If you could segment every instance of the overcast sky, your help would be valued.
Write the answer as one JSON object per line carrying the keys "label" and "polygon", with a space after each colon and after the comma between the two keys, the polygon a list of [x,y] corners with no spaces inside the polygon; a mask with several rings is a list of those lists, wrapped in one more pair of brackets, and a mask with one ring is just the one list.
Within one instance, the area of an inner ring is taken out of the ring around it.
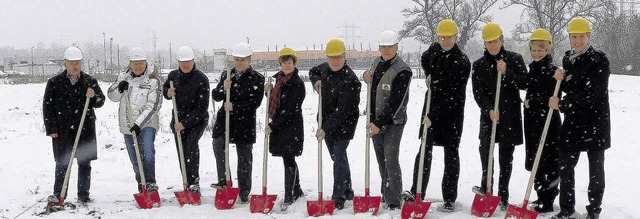
{"label": "overcast sky", "polygon": [[[110,38],[114,38],[114,43],[129,46],[140,46],[148,50],[152,48],[152,37],[155,32],[159,48],[167,49],[171,42],[174,50],[181,45],[189,45],[199,50],[209,50],[219,48],[229,48],[237,42],[249,40],[254,50],[266,51],[268,45],[272,49],[276,44],[280,49],[284,44],[299,49],[310,47],[327,42],[330,38],[345,36],[345,24],[355,24],[356,45],[363,43],[366,49],[370,43],[374,47],[378,33],[386,29],[400,30],[405,19],[401,13],[402,9],[416,4],[409,0],[204,0],[163,1],[103,0],[31,0],[29,1],[3,1],[0,11],[0,23],[4,32],[0,35],[0,46],[13,46],[17,48],[29,48],[42,41],[47,48],[52,41],[67,46],[75,42],[80,43],[89,42],[102,43],[105,32],[107,44]],[[494,20],[500,23],[508,37],[515,23],[519,21],[521,12],[513,8],[501,11],[494,9]],[[418,50],[419,44],[408,38],[399,44],[406,51]]]}

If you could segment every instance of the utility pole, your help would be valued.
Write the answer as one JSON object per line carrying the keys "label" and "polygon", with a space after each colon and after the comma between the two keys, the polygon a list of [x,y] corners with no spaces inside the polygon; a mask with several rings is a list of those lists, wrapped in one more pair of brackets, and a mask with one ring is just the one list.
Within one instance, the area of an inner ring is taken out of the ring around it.
{"label": "utility pole", "polygon": [[117,64],[118,74],[119,74],[120,69],[121,71],[120,62],[120,47],[118,43],[117,46]]}
{"label": "utility pole", "polygon": [[103,73],[106,73],[106,36],[104,32],[102,33],[103,35],[103,53],[104,57],[103,68]]}
{"label": "utility pole", "polygon": [[169,43],[169,62],[168,60],[169,65],[169,69],[171,69],[171,63],[173,62],[172,55],[172,45],[173,44]]}

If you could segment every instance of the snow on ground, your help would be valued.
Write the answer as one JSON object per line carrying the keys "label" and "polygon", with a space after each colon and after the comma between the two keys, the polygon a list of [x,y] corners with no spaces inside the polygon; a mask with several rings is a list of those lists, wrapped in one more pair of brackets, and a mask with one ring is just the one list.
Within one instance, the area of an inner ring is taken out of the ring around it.
{"label": "snow on ground", "polygon": [[[137,192],[132,170],[117,123],[117,104],[108,100],[102,108],[97,109],[98,160],[93,162],[91,197],[96,200],[88,208],[50,214],[49,218],[85,218],[93,216],[108,218],[307,218],[306,201],[318,199],[317,187],[317,142],[314,136],[316,125],[313,120],[317,109],[317,96],[307,82],[307,96],[303,106],[305,122],[305,149],[302,156],[297,159],[300,167],[301,181],[306,197],[297,201],[285,213],[277,210],[282,200],[284,178],[281,158],[269,156],[269,172],[268,194],[279,194],[274,212],[268,215],[250,213],[248,205],[236,205],[232,210],[217,210],[213,205],[215,190],[209,186],[216,178],[211,134],[208,130],[200,141],[201,159],[200,171],[203,200],[201,206],[190,206],[180,207],[173,193],[182,189],[182,183],[177,156],[172,136],[168,128],[172,105],[166,99],[160,112],[161,128],[156,139],[156,172],[162,203],[161,207],[148,210],[139,210],[132,194]],[[45,207],[44,198],[52,193],[54,167],[50,137],[45,137],[41,109],[45,84],[26,85],[0,85],[0,193],[0,218],[32,218]],[[634,134],[640,119],[640,77],[613,75],[610,80],[610,100],[612,112],[612,147],[606,154],[607,185],[604,200],[602,218],[640,218],[634,211],[640,192],[637,186],[640,151],[637,138]],[[434,147],[433,169],[426,196],[427,200],[434,201],[427,218],[472,218],[470,211],[474,195],[471,191],[472,186],[480,183],[481,171],[478,150],[478,136],[479,111],[468,84],[465,125],[460,148],[461,170],[456,212],[447,214],[438,212],[436,208],[442,200],[440,186],[443,168],[443,153],[440,147]],[[408,114],[414,118],[406,126],[400,151],[404,190],[410,188],[414,157],[418,150],[420,142],[417,137],[425,89],[424,80],[412,80]],[[363,85],[360,108],[363,113],[358,124],[357,133],[348,150],[352,174],[353,185],[356,195],[364,195],[364,135],[365,85]],[[510,189],[510,203],[518,205],[522,203],[529,174],[524,168],[524,149],[522,145],[516,149]],[[577,212],[584,218],[587,202],[588,168],[586,155],[582,154],[576,170]],[[259,131],[257,141],[254,147],[253,181],[252,194],[261,194],[263,133]],[[324,190],[325,198],[329,198],[332,190],[332,163],[325,148],[323,161]],[[379,195],[380,178],[375,159],[372,155],[371,172],[372,195]],[[368,214],[353,215],[352,202],[347,202],[346,208],[326,218],[369,218]],[[77,171],[74,166],[71,177],[68,201],[75,201]],[[381,209],[378,218],[400,218],[400,212]],[[234,147],[231,145],[231,169],[235,172],[237,159]],[[258,112],[258,125],[264,124],[264,101]],[[503,218],[505,213],[497,211],[492,218]],[[110,84],[100,83],[104,93]],[[88,210],[98,210],[96,214],[87,216]],[[553,214],[545,214],[540,218],[548,218]],[[536,200],[534,191],[530,200]],[[556,202],[556,213],[560,209]]]}

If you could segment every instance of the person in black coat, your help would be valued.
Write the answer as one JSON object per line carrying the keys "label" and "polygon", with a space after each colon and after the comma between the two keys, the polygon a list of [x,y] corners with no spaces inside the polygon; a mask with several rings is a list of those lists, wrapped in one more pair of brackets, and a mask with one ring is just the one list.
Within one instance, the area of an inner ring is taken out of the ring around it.
{"label": "person in black coat", "polygon": [[[426,83],[432,89],[431,106],[428,115],[424,117],[427,105],[427,93],[425,93],[425,100],[422,113],[422,122],[419,135],[421,139],[425,123],[431,124],[427,131],[427,143],[425,152],[421,194],[425,194],[430,175],[433,145],[443,146],[445,167],[441,186],[444,202],[438,209],[443,212],[454,212],[460,169],[459,146],[463,128],[464,114],[464,109],[466,98],[466,88],[470,74],[471,66],[469,59],[459,48],[457,44],[457,25],[451,20],[442,20],[438,26],[438,42],[433,43],[422,55],[421,64],[427,78]],[[420,153],[418,153],[415,160],[413,182],[410,193],[415,197],[417,186],[417,180],[419,168],[419,159]]]}
{"label": "person in black coat", "polygon": [[64,56],[65,62],[65,70],[59,74],[49,79],[46,86],[43,101],[43,118],[47,136],[52,137],[53,155],[56,163],[55,170],[55,180],[53,190],[53,195],[48,198],[48,202],[57,203],[61,195],[63,184],[77,132],[79,127],[85,103],[88,97],[89,102],[75,155],[78,165],[78,189],[77,193],[78,201],[82,203],[90,201],[91,167],[91,161],[97,159],[97,143],[95,125],[96,116],[95,109],[103,106],[105,97],[96,79],[81,70],[82,53],[77,47],[70,47],[65,50]]}
{"label": "person in black coat", "polygon": [[[481,181],[481,185],[473,188],[474,192],[485,194],[487,185],[488,163],[492,124],[493,119],[498,121],[495,143],[499,143],[499,159],[500,173],[498,185],[498,194],[501,198],[500,206],[502,210],[507,210],[509,193],[508,189],[512,168],[512,163],[515,146],[523,143],[523,134],[522,123],[520,90],[525,88],[527,70],[522,55],[504,49],[502,31],[497,23],[490,22],[483,29],[483,38],[485,42],[485,48],[484,55],[473,63],[472,84],[474,97],[481,111],[479,138],[481,143],[479,149],[483,172]],[[502,75],[499,110],[498,112],[493,112],[495,102],[497,73]]]}
{"label": "person in black coat", "polygon": [[322,107],[322,120],[321,129],[318,129],[316,136],[320,139],[324,139],[334,164],[333,166],[334,176],[333,191],[332,198],[334,201],[336,209],[343,209],[345,201],[353,198],[351,175],[348,159],[346,151],[350,141],[354,136],[359,114],[360,89],[361,85],[356,75],[346,63],[346,49],[343,42],[338,39],[333,39],[328,42],[326,51],[329,61],[314,67],[309,72],[311,81],[316,91],[321,89]]}
{"label": "person in black coat", "polygon": [[[181,132],[181,139],[183,146],[183,151],[185,166],[186,171],[188,188],[194,192],[200,193],[199,180],[199,165],[200,159],[199,146],[198,142],[203,134],[209,118],[208,110],[209,100],[209,80],[201,71],[197,69],[193,60],[195,58],[192,48],[185,46],[181,46],[178,51],[179,68],[170,72],[163,86],[163,96],[167,99],[176,98],[176,103],[178,112],[178,124],[173,116],[171,121],[170,126],[174,134],[175,143],[178,151],[177,132]],[[172,80],[174,84],[174,89],[169,88]]]}
{"label": "person in black coat", "polygon": [[[280,209],[283,211],[300,197],[305,196],[300,186],[300,176],[295,157],[300,156],[303,150],[304,134],[304,126],[302,112],[302,104],[305,98],[306,92],[304,83],[298,74],[298,70],[295,66],[297,62],[297,56],[293,50],[285,47],[280,52],[278,60],[282,70],[272,76],[276,79],[275,86],[267,100],[270,102],[269,109],[269,118],[272,120],[266,126],[269,137],[269,150],[273,156],[277,156],[282,157],[284,165],[284,200]],[[265,84],[265,93],[271,89],[271,84]]]}
{"label": "person in black coat", "polygon": [[589,166],[589,175],[588,198],[590,204],[586,207],[588,219],[599,219],[605,186],[605,177],[604,166],[605,150],[611,147],[610,126],[610,111],[608,91],[608,82],[610,73],[609,60],[603,52],[595,49],[590,45],[591,30],[586,19],[578,17],[571,20],[568,26],[569,38],[572,49],[566,52],[563,59],[564,75],[562,73],[556,74],[556,78],[563,81],[561,88],[565,95],[560,101],[558,97],[552,97],[549,103],[550,107],[560,110],[564,115],[564,120],[561,127],[559,140],[560,160],[560,203],[561,211],[553,218],[574,218],[575,208],[575,173],[574,169],[578,162],[581,152],[586,151],[588,156]]}
{"label": "person in black coat", "polygon": [[[221,108],[222,110],[218,110],[217,117],[212,133],[214,154],[216,162],[218,182],[211,185],[213,188],[221,188],[226,186],[225,171],[225,111],[230,111],[230,124],[229,143],[235,143],[238,157],[238,167],[237,172],[240,191],[239,197],[241,203],[245,203],[249,202],[249,195],[251,191],[252,156],[252,149],[256,139],[256,111],[262,102],[264,89],[264,76],[256,71],[250,66],[252,53],[249,44],[243,43],[237,43],[232,50],[235,61],[235,66],[231,71],[231,78],[227,78],[226,72],[222,74],[218,84],[212,91],[212,97],[214,101],[223,101]],[[226,102],[226,92],[230,92],[230,102]]]}
{"label": "person in black coat", "polygon": [[[549,110],[548,103],[548,99],[552,96],[555,89],[556,80],[553,76],[556,71],[560,71],[553,63],[552,55],[547,53],[551,50],[551,36],[549,32],[543,29],[537,29],[532,34],[529,45],[533,61],[529,65],[529,71],[527,78],[526,94],[524,104],[524,123],[526,154],[525,169],[531,171],[534,163],[541,137]],[[549,125],[543,149],[534,179],[534,189],[536,190],[538,199],[535,202],[534,210],[541,213],[553,212],[553,204],[558,192],[559,171],[557,138],[559,133],[561,123],[561,119],[558,111],[554,109]]]}

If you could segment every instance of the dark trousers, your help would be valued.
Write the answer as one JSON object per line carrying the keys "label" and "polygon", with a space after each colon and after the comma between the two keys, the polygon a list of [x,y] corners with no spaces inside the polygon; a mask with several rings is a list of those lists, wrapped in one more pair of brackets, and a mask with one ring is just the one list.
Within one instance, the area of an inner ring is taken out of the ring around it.
{"label": "dark trousers", "polygon": [[[515,148],[514,144],[503,143],[499,143],[497,148],[494,148],[494,151],[498,150],[499,154],[499,164],[500,170],[499,174],[498,191],[498,196],[501,196],[501,201],[508,204],[509,192],[509,183],[512,172],[512,167],[513,155]],[[482,166],[482,174],[481,187],[486,192],[487,183],[489,150],[490,142],[490,138],[489,137],[485,138],[480,138],[480,145],[479,149]],[[492,175],[492,182],[495,182]],[[491,168],[493,169],[493,165]],[[491,191],[493,190],[491,187]]]}
{"label": "dark trousers", "polygon": [[[588,193],[589,205],[585,207],[589,213],[600,213],[605,188],[604,155],[604,150],[598,150],[594,151],[587,151],[589,166],[589,178]],[[579,161],[580,151],[564,151],[560,150],[560,176],[561,180],[560,187],[560,205],[562,211],[575,212],[575,167]]]}
{"label": "dark trousers", "polygon": [[[457,198],[458,182],[460,170],[460,163],[458,145],[451,145],[447,146],[444,146],[444,162],[445,164],[441,189],[442,187],[443,198],[445,202],[455,202]],[[422,194],[421,199],[424,200],[426,188],[429,182],[432,159],[433,142],[428,140],[425,150],[425,154],[423,168],[423,173],[421,193]],[[415,195],[417,191],[417,184],[420,152],[418,152],[415,161],[413,175],[413,182],[410,192]]]}
{"label": "dark trousers", "polygon": [[374,149],[377,160],[380,173],[382,179],[381,184],[381,192],[387,204],[401,206],[401,200],[400,196],[402,192],[402,175],[399,160],[399,148],[404,126],[405,125],[388,125],[390,126],[385,126],[383,131],[377,134],[372,137],[373,141]]}
{"label": "dark trousers", "polygon": [[548,148],[545,146],[538,165],[538,169],[535,176],[534,181],[534,188],[537,193],[538,199],[544,206],[552,206],[554,202],[556,197],[559,193],[558,185],[560,180],[560,169],[558,155],[559,157],[557,148],[553,147]]}
{"label": "dark trousers", "polygon": [[[203,135],[206,124],[204,122],[196,127],[185,131],[184,129],[181,133],[185,166],[186,170],[187,182],[188,185],[199,185],[199,164],[200,160],[199,147],[198,141]],[[176,143],[176,148],[178,151],[177,136],[174,132],[174,139]]]}
{"label": "dark trousers", "polygon": [[[77,195],[78,199],[84,199],[89,198],[89,193],[91,181],[91,160],[83,160],[77,159],[78,169]],[[56,160],[55,173],[55,178],[53,192],[54,195],[59,198],[61,194],[63,183],[67,169],[69,163],[70,153],[66,153],[62,156]],[[68,194],[66,191],[68,191],[68,185],[66,190],[64,194]],[[64,197],[66,200],[66,195]]]}
{"label": "dark trousers", "polygon": [[284,193],[285,197],[283,202],[291,204],[295,200],[294,196],[302,196],[303,192],[300,186],[300,176],[297,164],[295,160],[295,156],[289,155],[283,155],[282,157],[285,171],[284,172],[284,184],[285,189]]}
{"label": "dark trousers", "polygon": [[[236,148],[238,162],[237,167],[238,182],[240,190],[240,197],[244,198],[248,198],[251,191],[252,179],[251,175],[252,173],[252,159],[253,161],[252,150],[253,144],[235,144]],[[213,149],[216,162],[218,181],[226,181],[225,174],[226,167],[225,164],[225,136],[221,135],[220,137],[213,139]],[[229,178],[232,178],[231,172],[229,172]]]}
{"label": "dark trousers", "polygon": [[353,194],[351,176],[350,168],[347,155],[347,148],[349,144],[350,140],[335,140],[329,137],[326,137],[325,140],[330,156],[334,163],[333,166],[333,172],[334,180],[333,187],[332,200],[344,203],[348,194]]}

